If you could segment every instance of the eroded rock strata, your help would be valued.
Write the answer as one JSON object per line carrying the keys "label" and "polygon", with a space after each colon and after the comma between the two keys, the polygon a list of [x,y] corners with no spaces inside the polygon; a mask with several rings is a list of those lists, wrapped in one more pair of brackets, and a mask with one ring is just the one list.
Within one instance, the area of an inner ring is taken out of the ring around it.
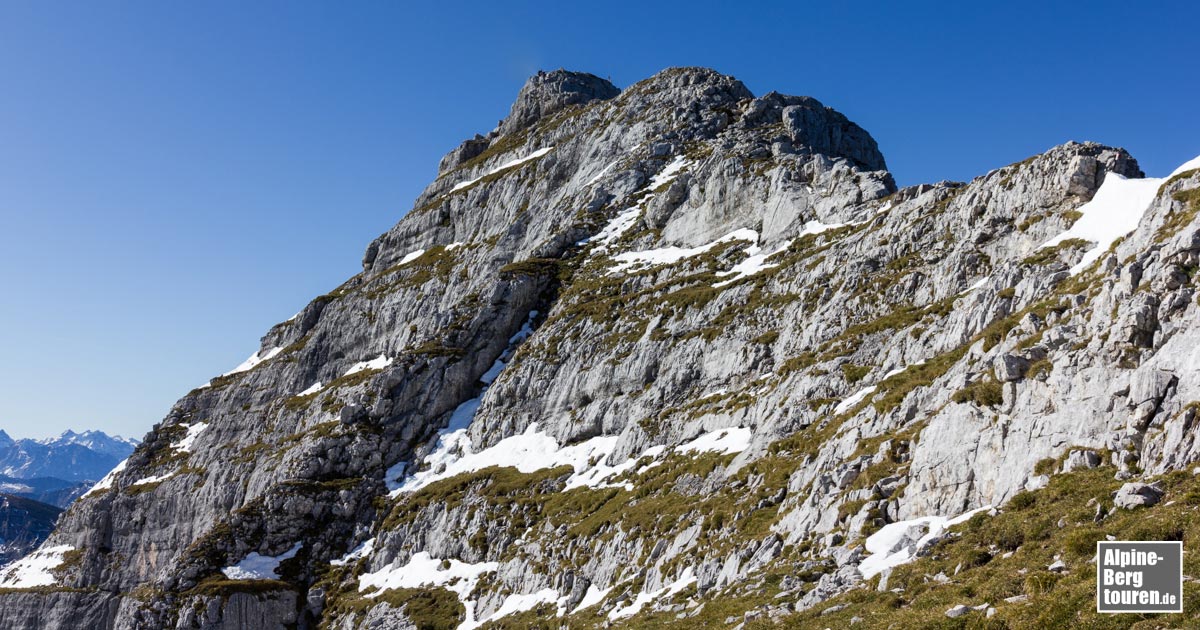
{"label": "eroded rock strata", "polygon": [[52,583],[37,586],[1,575],[0,624],[7,628],[347,628],[600,627],[606,624],[804,624],[830,597],[879,591],[889,572],[872,570],[893,551],[865,549],[865,538],[890,523],[980,510],[976,519],[1003,519],[1013,496],[1029,497],[1062,472],[1139,479],[1187,469],[1200,457],[1196,434],[1200,325],[1193,276],[1200,250],[1200,173],[1190,169],[1166,180],[1147,179],[1123,149],[1071,142],[963,183],[944,182],[897,189],[875,142],[864,129],[809,96],[753,95],[738,80],[704,68],[674,68],[621,90],[592,75],[557,71],[532,77],[499,127],[450,151],[410,212],[367,247],[362,272],[267,332],[253,360],[185,395],[121,468],[66,511],[43,549],[64,550],[44,563]]}

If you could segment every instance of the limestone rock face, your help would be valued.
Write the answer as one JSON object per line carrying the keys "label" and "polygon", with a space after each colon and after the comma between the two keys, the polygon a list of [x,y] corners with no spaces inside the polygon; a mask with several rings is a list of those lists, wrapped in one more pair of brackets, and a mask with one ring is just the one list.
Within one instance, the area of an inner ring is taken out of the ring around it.
{"label": "limestone rock face", "polygon": [[507,135],[525,128],[569,105],[579,105],[595,100],[611,99],[621,91],[605,79],[586,73],[557,70],[552,72],[540,72],[530,78],[518,95],[509,115],[499,126],[500,135]]}
{"label": "limestone rock face", "polygon": [[571,72],[562,69],[546,73],[540,71],[528,80],[517,96],[508,117],[501,121],[496,129],[487,136],[478,135],[465,141],[457,148],[445,156],[439,164],[439,174],[444,173],[481,154],[499,137],[509,136],[526,128],[543,118],[573,105],[582,105],[594,100],[610,99],[621,91],[606,80],[587,73]]}
{"label": "limestone rock face", "polygon": [[[1195,428],[1200,390],[1200,312],[1191,273],[1200,263],[1195,171],[1149,185],[1152,200],[1121,210],[1130,230],[1121,241],[1096,244],[1089,200],[1143,174],[1125,150],[1088,143],[1067,143],[971,180],[897,188],[871,135],[816,99],[771,93],[757,98],[737,79],[703,68],[672,68],[621,90],[592,75],[557,71],[532,78],[501,125],[454,148],[409,212],[367,247],[361,272],[267,332],[251,361],[182,397],[124,464],[65,513],[42,550],[58,549],[63,561],[39,588],[1,581],[0,625],[15,628],[187,628],[260,627],[411,628],[562,616],[572,627],[598,627],[651,613],[700,620],[709,601],[744,601],[769,586],[774,604],[729,623],[809,609],[861,582],[865,536],[897,522],[962,514],[1045,484],[1057,471],[1105,466],[1129,478],[1180,469],[1200,460]],[[897,544],[915,554],[930,546],[918,526]]]}

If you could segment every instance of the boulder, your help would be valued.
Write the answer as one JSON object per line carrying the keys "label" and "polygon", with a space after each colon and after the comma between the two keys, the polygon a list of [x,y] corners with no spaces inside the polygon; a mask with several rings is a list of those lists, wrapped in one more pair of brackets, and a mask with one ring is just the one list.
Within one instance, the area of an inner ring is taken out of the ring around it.
{"label": "boulder", "polygon": [[1156,484],[1148,484],[1136,482],[1131,482],[1123,485],[1114,495],[1114,506],[1118,508],[1131,509],[1138,507],[1148,507],[1157,504],[1161,499],[1164,493]]}
{"label": "boulder", "polygon": [[1003,382],[1017,381],[1024,377],[1029,367],[1029,361],[1022,357],[1010,354],[1003,354],[994,363],[994,370],[997,378]]}
{"label": "boulder", "polygon": [[1101,462],[1099,454],[1090,450],[1074,450],[1069,453],[1062,466],[1062,472],[1070,472],[1076,470],[1097,468]]}

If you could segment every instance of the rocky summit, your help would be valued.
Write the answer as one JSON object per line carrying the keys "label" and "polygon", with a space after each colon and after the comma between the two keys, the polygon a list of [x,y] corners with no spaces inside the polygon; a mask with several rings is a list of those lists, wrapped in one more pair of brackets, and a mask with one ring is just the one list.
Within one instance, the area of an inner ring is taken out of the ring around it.
{"label": "rocky summit", "polygon": [[[1184,573],[1196,576],[1199,490],[1190,469],[1200,457],[1200,314],[1194,274],[1200,262],[1200,160],[1163,179],[1146,178],[1126,150],[1070,142],[973,179],[897,188],[870,133],[814,98],[770,93],[757,97],[735,78],[702,68],[671,68],[622,90],[593,75],[555,70],[529,79],[505,120],[449,152],[410,212],[367,247],[361,272],[268,331],[249,361],[182,397],[125,462],[72,505],[39,550],[0,571],[0,626],[7,628],[185,629],[296,628],[904,627],[976,622],[999,628],[1064,627],[1094,622],[1094,541],[1134,536],[1185,540]],[[1200,593],[1190,580],[1184,594],[1193,609]]]}

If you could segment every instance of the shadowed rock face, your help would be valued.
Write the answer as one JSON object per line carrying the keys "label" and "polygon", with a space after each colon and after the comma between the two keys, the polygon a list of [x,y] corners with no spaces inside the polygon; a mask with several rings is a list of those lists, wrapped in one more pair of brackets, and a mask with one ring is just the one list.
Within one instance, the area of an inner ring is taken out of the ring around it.
{"label": "shadowed rock face", "polygon": [[[728,603],[767,583],[794,612],[858,584],[863,534],[891,521],[922,515],[950,515],[1006,499],[1038,481],[1037,462],[1078,450],[1119,453],[1124,470],[1168,471],[1198,459],[1190,400],[1200,400],[1187,349],[1200,330],[1190,277],[1200,246],[1183,192],[1198,185],[1194,173],[1163,184],[1134,230],[1082,274],[1068,272],[1093,244],[1075,239],[1049,250],[1041,246],[1068,229],[1111,174],[1141,177],[1136,161],[1121,149],[1073,142],[964,182],[897,188],[871,135],[815,99],[771,94],[756,98],[736,79],[702,68],[671,68],[620,91],[592,75],[556,71],[531,78],[500,127],[455,149],[403,219],[367,247],[362,272],[265,333],[255,367],[218,378],[183,397],[117,473],[70,508],[46,544],[75,549],[49,588],[0,594],[0,621],[17,628],[413,627],[443,627],[522,610],[541,617],[593,604],[567,621],[579,628],[689,604],[671,597]],[[227,579],[222,568],[266,565],[253,579]]]}
{"label": "shadowed rock face", "polygon": [[856,166],[864,170],[881,171],[887,168],[884,158],[870,134],[838,112],[823,105],[814,98],[805,96],[787,96],[772,92],[759,100],[756,110],[748,113],[747,118],[751,120],[765,116],[768,120],[780,117],[792,145],[806,148],[814,153],[847,158]]}
{"label": "shadowed rock face", "polygon": [[61,511],[58,507],[7,494],[0,494],[0,567],[25,555],[37,547],[50,533]]}

